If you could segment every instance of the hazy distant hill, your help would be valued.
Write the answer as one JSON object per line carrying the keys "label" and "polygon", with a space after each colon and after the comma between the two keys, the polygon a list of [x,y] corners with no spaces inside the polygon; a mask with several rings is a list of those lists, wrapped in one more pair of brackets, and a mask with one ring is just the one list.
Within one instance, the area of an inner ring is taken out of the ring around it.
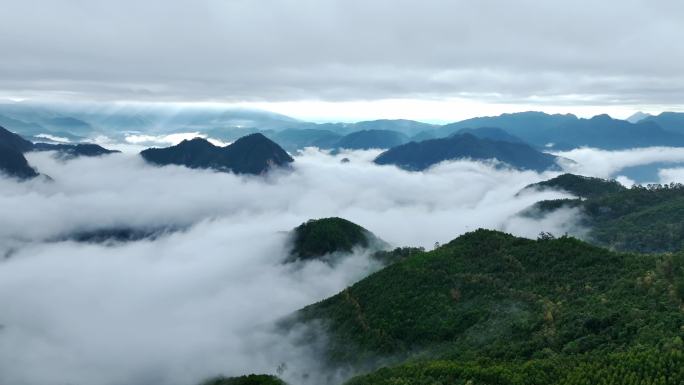
{"label": "hazy distant hill", "polygon": [[29,179],[38,176],[38,174],[28,163],[22,153],[0,143],[0,173],[3,173],[7,175],[21,179]]}
{"label": "hazy distant hill", "polygon": [[626,119],[625,120],[631,123],[637,123],[640,121],[653,116],[654,115],[648,114],[640,111],[633,114]]}
{"label": "hazy distant hill", "polygon": [[677,133],[684,134],[684,113],[672,112],[664,112],[660,114],[655,116],[648,116],[641,120],[647,122],[652,122],[656,123],[661,127],[666,130]]}
{"label": "hazy distant hill", "polygon": [[114,153],[118,153],[119,151],[107,149],[96,144],[78,143],[80,144],[61,144],[39,143],[35,143],[33,147],[33,151],[56,151],[65,157],[69,158],[73,157],[84,156],[92,157],[93,156],[99,156]]}
{"label": "hazy distant hill", "polygon": [[397,120],[381,119],[383,120],[364,121],[352,124],[353,128],[353,131],[370,130],[386,130],[398,132],[409,137],[426,130],[432,130],[440,126],[438,126],[426,123],[410,120],[396,119]]}
{"label": "hazy distant hill", "polygon": [[405,135],[395,131],[385,130],[363,130],[348,134],[338,140],[335,144],[336,148],[365,150],[370,149],[385,149],[394,147],[408,142],[408,137]]}
{"label": "hazy distant hill", "polygon": [[494,127],[481,127],[477,128],[466,128],[462,129],[451,135],[471,134],[479,138],[484,139],[488,139],[501,141],[505,141],[515,143],[523,143],[523,141],[519,138],[506,132],[506,131],[500,128]]}
{"label": "hazy distant hill", "polygon": [[551,141],[547,135],[564,125],[578,120],[577,116],[570,114],[548,114],[541,112],[530,111],[517,113],[505,114],[489,117],[478,117],[449,124],[443,126],[439,129],[442,136],[447,136],[461,129],[468,128],[495,127],[500,128],[513,135],[527,142],[536,146],[543,146]]}
{"label": "hazy distant hill", "polygon": [[408,170],[423,170],[442,161],[460,159],[487,160],[495,159],[509,165],[514,168],[541,171],[559,168],[556,162],[557,158],[553,155],[542,153],[523,143],[516,143],[486,139],[481,139],[471,134],[463,134],[440,139],[433,139],[420,142],[412,142],[392,148],[381,154],[375,159],[375,163],[383,165],[392,164]]}
{"label": "hazy distant hill", "polygon": [[183,141],[175,146],[160,149],[154,148],[142,151],[141,156],[149,162],[160,165],[167,165],[171,164],[182,165],[192,168],[211,168],[219,171],[232,172],[239,174],[262,174],[271,168],[285,166],[294,161],[287,152],[275,143],[261,134],[257,133],[240,138],[229,146],[223,147],[216,146],[204,139],[198,138]]}
{"label": "hazy distant hill", "polygon": [[[538,148],[549,147],[562,150],[585,146],[607,149],[621,149],[652,146],[684,146],[684,135],[678,133],[653,123],[651,118],[647,118],[635,124],[622,120],[612,118],[607,115],[599,115],[589,119],[580,119],[573,115],[552,115],[540,112],[524,112],[491,117],[479,117],[445,125],[431,133],[443,137],[467,128],[497,127],[518,138]],[[423,137],[429,136],[431,132],[426,132]]]}
{"label": "hazy distant hill", "polygon": [[328,130],[318,129],[285,129],[287,130],[267,133],[265,135],[289,151],[294,151],[308,147],[317,147],[323,149],[335,148],[337,144],[343,136]]}

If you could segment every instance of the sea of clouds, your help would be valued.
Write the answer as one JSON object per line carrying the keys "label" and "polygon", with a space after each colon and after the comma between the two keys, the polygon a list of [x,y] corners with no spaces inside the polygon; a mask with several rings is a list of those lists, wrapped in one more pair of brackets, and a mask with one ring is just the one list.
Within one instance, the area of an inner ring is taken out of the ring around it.
{"label": "sea of clouds", "polygon": [[[378,166],[371,163],[378,151],[345,152],[335,155],[309,148],[297,155],[292,170],[276,170],[264,176],[242,176],[174,166],[159,167],[148,165],[134,152],[63,161],[48,153],[29,153],[28,162],[53,180],[39,178],[22,183],[2,177],[0,183],[0,267],[0,383],[18,385],[70,384],[107,385],[193,385],[211,376],[274,372],[284,362],[288,367],[281,375],[294,385],[336,383],[349,374],[324,374],[311,350],[294,345],[295,336],[284,337],[273,331],[272,324],[302,307],[336,293],[381,267],[363,250],[357,250],[334,267],[316,261],[297,266],[281,264],[289,250],[289,231],[307,219],[340,216],[365,227],[393,246],[421,246],[429,249],[479,227],[497,229],[532,238],[540,232],[580,234],[577,211],[565,210],[537,220],[516,215],[538,200],[568,197],[568,193],[528,191],[518,195],[525,186],[559,174],[511,170],[488,163],[465,161],[446,162],[424,172],[407,172],[391,166]],[[677,149],[660,149],[609,152],[585,149],[561,154],[576,161],[567,169],[587,175],[607,176],[620,167],[667,156],[684,159]],[[72,233],[122,227],[150,229],[168,227],[183,229],[158,238],[114,244],[97,244],[60,240]],[[663,181],[684,176],[681,169],[661,170]]]}

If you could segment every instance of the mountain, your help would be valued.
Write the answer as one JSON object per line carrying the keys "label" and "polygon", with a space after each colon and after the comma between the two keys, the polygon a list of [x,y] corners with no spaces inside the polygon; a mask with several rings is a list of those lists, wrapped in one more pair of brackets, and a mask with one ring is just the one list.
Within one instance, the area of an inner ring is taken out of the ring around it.
{"label": "mountain", "polygon": [[[646,118],[634,124],[624,120],[614,119],[607,115],[598,115],[589,119],[582,119],[570,114],[564,115],[556,114],[552,115],[541,112],[522,112],[491,117],[479,117],[445,125],[433,132],[438,137],[445,137],[466,128],[471,129],[486,127],[497,127],[535,147],[542,148],[552,148],[558,150],[565,150],[585,146],[606,149],[623,149],[652,146],[684,146],[684,128],[680,131],[668,129],[658,121],[657,123],[651,118]],[[429,132],[421,134],[424,137],[429,136]]]}
{"label": "mountain", "polygon": [[633,114],[626,119],[625,120],[631,123],[637,123],[647,118],[652,117],[652,115],[640,111]]}
{"label": "mountain", "polygon": [[546,138],[547,142],[564,143],[569,144],[573,147],[588,146],[612,150],[654,146],[684,146],[684,135],[667,131],[654,122],[646,120],[633,124],[623,120],[614,119],[607,115],[598,115],[589,119],[580,119],[561,126],[556,131]]}
{"label": "mountain", "polygon": [[292,236],[292,249],[286,262],[303,261],[323,258],[326,262],[330,262],[330,255],[341,253],[350,253],[356,248],[363,248],[382,249],[387,245],[365,228],[343,218],[333,217],[306,221],[294,229]]}
{"label": "mountain", "polygon": [[178,145],[161,149],[153,148],[142,151],[141,156],[148,162],[159,165],[181,165],[191,168],[210,168],[215,170],[240,174],[261,174],[274,167],[283,167],[294,161],[281,147],[260,133],[256,133],[241,138],[230,145],[223,147],[215,146],[205,139],[199,138],[183,141]]}
{"label": "mountain", "polygon": [[29,179],[38,176],[36,170],[31,167],[26,159],[21,152],[17,151],[13,148],[0,143],[0,172],[9,176],[18,178],[19,179]]}
{"label": "mountain", "polygon": [[477,117],[445,125],[440,128],[441,136],[447,136],[461,129],[467,128],[498,127],[532,145],[542,147],[550,142],[558,142],[563,141],[556,138],[550,140],[547,133],[556,131],[560,127],[578,120],[577,116],[570,114],[547,114],[542,112],[528,111],[530,112],[508,113],[497,116],[483,117]]}
{"label": "mountain", "polygon": [[0,127],[0,145],[13,150],[21,153],[29,151],[33,149],[33,143],[25,139],[19,135],[8,130],[1,126]]}
{"label": "mountain", "polygon": [[677,133],[684,134],[684,113],[678,112],[663,112],[656,116],[650,116],[646,117],[641,121],[646,122],[653,122],[657,124],[664,129],[668,131]]}
{"label": "mountain", "polygon": [[363,150],[374,149],[385,149],[397,146],[408,142],[408,137],[405,135],[395,131],[385,130],[364,130],[360,131],[357,131],[344,136],[335,144],[335,147],[345,149],[359,149]]}
{"label": "mountain", "polygon": [[594,198],[609,194],[622,192],[627,189],[618,182],[614,180],[609,180],[566,173],[548,180],[529,185],[523,190],[561,190],[582,198]]}
{"label": "mountain", "polygon": [[264,134],[280,145],[285,149],[289,151],[296,151],[308,147],[317,147],[323,149],[335,148],[342,137],[342,135],[336,133],[328,130],[318,129],[288,129],[281,131]]}
{"label": "mountain", "polygon": [[23,152],[33,149],[33,143],[29,142],[18,135],[9,131],[0,126],[0,172],[9,176],[21,179],[29,179],[37,176],[39,174],[29,164],[23,154]]}
{"label": "mountain", "polygon": [[652,379],[663,376],[679,383],[684,377],[681,366],[684,362],[683,346],[684,258],[681,254],[647,255],[614,252],[568,237],[529,240],[490,230],[479,230],[463,235],[433,251],[419,253],[376,272],[332,297],[306,307],[282,323],[284,328],[309,324],[323,326],[323,335],[310,337],[327,341],[319,359],[333,367],[356,367],[368,371],[380,366],[386,367],[352,380],[347,384],[361,385],[396,384],[416,385],[432,383],[451,384],[624,384],[627,377]]}
{"label": "mountain", "polygon": [[73,117],[67,116],[59,116],[45,120],[45,124],[49,126],[60,127],[58,128],[73,130],[77,131],[86,132],[92,131],[92,128],[90,124],[82,120]]}
{"label": "mountain", "polygon": [[467,128],[461,129],[454,134],[453,135],[471,134],[481,139],[488,139],[501,141],[505,141],[515,143],[524,143],[521,139],[508,133],[504,130],[496,127],[481,127],[477,128]]}
{"label": "mountain", "polygon": [[416,171],[424,170],[442,161],[461,159],[485,160],[496,159],[515,168],[542,171],[558,168],[555,156],[540,152],[523,143],[515,143],[478,138],[471,134],[463,134],[441,139],[434,139],[416,143],[412,142],[392,148],[378,156],[374,162],[381,165],[392,164],[404,169]]}
{"label": "mountain", "polygon": [[119,153],[121,151],[107,149],[95,144],[80,143],[78,144],[61,144],[39,143],[35,143],[32,151],[57,151],[61,155],[70,158],[82,156],[92,157],[115,153]]}
{"label": "mountain", "polygon": [[420,132],[433,130],[440,126],[438,126],[426,123],[410,120],[398,119],[393,120],[385,119],[380,120],[364,121],[354,123],[350,125],[350,130],[354,131],[373,130],[395,131],[407,136],[413,136]]}
{"label": "mountain", "polygon": [[636,185],[628,189],[610,185],[614,182],[605,181],[600,188],[606,189],[600,194],[585,194],[587,199],[563,199],[538,202],[523,214],[538,217],[563,208],[573,208],[580,211],[580,226],[588,230],[585,239],[595,244],[618,250],[641,252],[675,252],[684,249],[684,186],[680,184],[640,186]]}
{"label": "mountain", "polygon": [[220,377],[208,380],[201,383],[200,385],[288,385],[278,378],[274,376],[270,375],[261,375],[251,374],[246,376],[234,377]]}

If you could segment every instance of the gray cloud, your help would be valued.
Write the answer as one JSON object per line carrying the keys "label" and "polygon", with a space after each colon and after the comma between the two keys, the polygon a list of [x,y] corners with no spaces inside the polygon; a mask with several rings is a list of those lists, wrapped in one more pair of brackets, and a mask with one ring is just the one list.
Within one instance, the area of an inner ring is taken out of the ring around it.
{"label": "gray cloud", "polygon": [[347,100],[414,97],[439,98],[454,96],[505,102],[618,104],[681,104],[684,79],[680,70],[684,62],[682,46],[684,7],[680,1],[627,0],[550,2],[541,0],[499,1],[282,0],[122,1],[4,1],[1,6],[5,19],[0,28],[0,45],[3,51],[0,86],[8,96],[133,100],[165,100],[274,101],[308,99]]}

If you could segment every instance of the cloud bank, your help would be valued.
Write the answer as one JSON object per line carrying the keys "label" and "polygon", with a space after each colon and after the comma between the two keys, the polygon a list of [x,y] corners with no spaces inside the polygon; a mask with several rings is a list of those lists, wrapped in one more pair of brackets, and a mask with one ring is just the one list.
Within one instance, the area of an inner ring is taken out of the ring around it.
{"label": "cloud bank", "polygon": [[[549,192],[513,197],[525,185],[551,176],[494,168],[487,164],[463,161],[442,164],[424,173],[411,173],[370,163],[377,151],[343,153],[335,156],[311,149],[299,155],[293,171],[272,173],[265,177],[242,176],[170,166],[161,168],[147,165],[135,154],[115,154],[100,158],[80,158],[61,162],[47,153],[28,153],[29,162],[55,181],[34,180],[22,183],[0,177],[0,248],[9,256],[0,263],[0,382],[20,385],[65,384],[113,385],[192,385],[213,374],[238,375],[254,372],[274,373],[282,361],[289,367],[282,376],[296,384],[336,383],[341,379],[319,369],[312,352],[294,346],[291,339],[272,333],[273,322],[306,305],[333,294],[380,267],[359,249],[334,268],[316,261],[297,268],[280,264],[288,252],[288,230],[308,219],[339,215],[360,224],[395,246],[433,246],[434,242],[445,242],[478,227],[498,228],[533,237],[540,231],[540,224],[512,222],[510,217],[537,200],[565,196],[560,193]],[[156,239],[110,245],[55,241],[61,235],[116,226],[153,227],[171,224],[186,229]],[[541,224],[545,231],[564,231],[556,220]],[[339,162],[344,157],[352,159],[348,164]]]}
{"label": "cloud bank", "polygon": [[[297,156],[293,171],[275,171],[264,177],[242,176],[173,166],[159,167],[147,165],[133,152],[62,161],[47,153],[28,153],[30,163],[55,181],[37,179],[22,183],[0,177],[0,253],[9,256],[0,262],[0,367],[0,382],[19,385],[68,384],[111,385],[192,385],[212,375],[239,375],[254,372],[274,373],[280,364],[287,363],[283,377],[292,383],[306,385],[337,384],[351,373],[328,371],[320,367],[315,351],[295,344],[298,331],[286,337],[273,331],[273,323],[300,308],[333,294],[380,267],[362,250],[355,251],[334,268],[316,261],[297,267],[280,265],[289,250],[288,231],[307,219],[334,216],[354,220],[394,246],[432,246],[482,226],[534,238],[541,231],[582,235],[582,229],[577,227],[578,211],[561,210],[538,220],[515,215],[538,200],[568,197],[560,192],[532,192],[516,195],[524,186],[556,175],[552,173],[523,172],[465,160],[442,163],[424,172],[414,173],[371,163],[378,151],[345,152],[334,155],[309,148]],[[604,177],[626,166],[684,159],[680,149],[651,148],[616,152],[582,149],[560,154],[575,159],[570,171]],[[154,228],[170,225],[184,230],[154,239],[109,245],[55,240],[71,233],[117,227]],[[661,169],[661,180],[679,180],[682,169]]]}

